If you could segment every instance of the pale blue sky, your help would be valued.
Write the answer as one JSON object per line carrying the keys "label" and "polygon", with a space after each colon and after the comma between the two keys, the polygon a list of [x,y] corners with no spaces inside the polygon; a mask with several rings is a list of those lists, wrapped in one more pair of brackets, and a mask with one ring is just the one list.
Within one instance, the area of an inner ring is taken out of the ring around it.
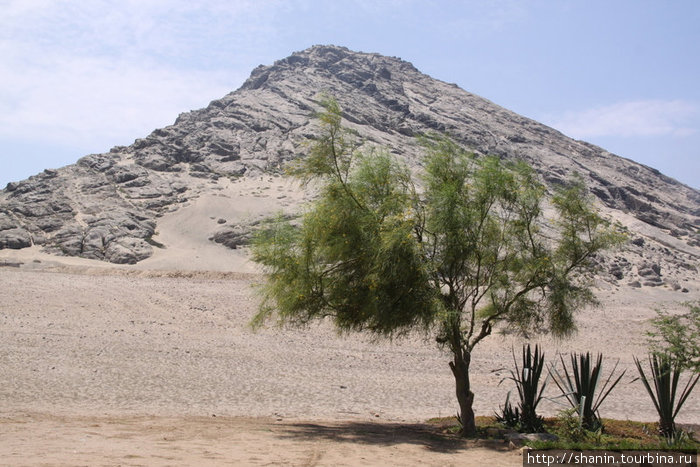
{"label": "pale blue sky", "polygon": [[433,1],[427,0],[288,1],[72,0],[0,0],[0,187],[48,168],[72,163],[85,154],[104,152],[116,145],[126,145],[158,128],[172,123],[179,113],[206,106],[210,101],[238,88],[256,65],[270,63],[315,44],[336,44],[356,50],[401,57],[435,78],[454,83],[497,104],[550,125],[575,138],[595,143],[617,154],[641,162],[694,187],[700,186],[700,1],[550,0]]}

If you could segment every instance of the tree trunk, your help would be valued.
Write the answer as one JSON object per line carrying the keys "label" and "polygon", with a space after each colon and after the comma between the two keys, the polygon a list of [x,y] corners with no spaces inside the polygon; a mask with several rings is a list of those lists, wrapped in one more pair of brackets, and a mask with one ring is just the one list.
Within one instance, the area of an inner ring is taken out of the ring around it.
{"label": "tree trunk", "polygon": [[470,354],[463,352],[459,349],[453,349],[454,360],[449,363],[455,378],[456,386],[456,394],[460,409],[459,415],[462,427],[460,434],[465,437],[476,435],[475,415],[473,409],[474,394],[471,390],[469,376]]}

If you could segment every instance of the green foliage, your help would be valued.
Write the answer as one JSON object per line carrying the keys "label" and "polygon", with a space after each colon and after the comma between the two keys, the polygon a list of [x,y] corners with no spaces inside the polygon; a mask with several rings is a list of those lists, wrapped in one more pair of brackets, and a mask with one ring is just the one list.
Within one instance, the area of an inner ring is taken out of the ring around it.
{"label": "green foliage", "polygon": [[520,431],[521,417],[520,411],[518,407],[514,406],[510,403],[510,393],[508,393],[504,407],[501,409],[501,413],[495,413],[496,421],[507,427],[515,429]]}
{"label": "green foliage", "polygon": [[501,415],[497,415],[498,420],[510,427],[515,428],[522,432],[533,433],[542,431],[544,419],[537,414],[537,407],[543,398],[543,394],[547,384],[547,379],[541,383],[541,378],[544,367],[544,354],[536,344],[534,354],[529,344],[522,349],[522,367],[519,366],[514,351],[513,356],[515,370],[510,371],[511,375],[509,379],[515,382],[519,398],[519,407],[513,408],[509,401],[509,394]]}
{"label": "green foliage", "polygon": [[583,429],[580,424],[578,411],[573,408],[559,412],[557,419],[546,419],[545,424],[546,431],[557,435],[559,439],[545,441],[535,440],[525,442],[529,447],[536,449],[595,450],[671,450],[695,452],[700,445],[687,432],[671,442],[652,433],[650,424],[626,420],[602,419],[606,431],[598,430],[594,432]]}
{"label": "green foliage", "polygon": [[685,313],[672,315],[667,313],[659,312],[656,318],[652,321],[655,330],[648,333],[652,350],[658,355],[670,357],[678,363],[680,367],[688,369],[696,373],[700,373],[700,302],[686,304],[688,309]]}
{"label": "green foliage", "polygon": [[[678,360],[669,355],[650,354],[649,359],[649,364],[651,380],[646,375],[639,360],[635,358],[635,363],[642,381],[653,402],[659,416],[659,431],[661,435],[670,440],[680,439],[675,423],[675,418],[700,378],[700,373],[691,376],[682,391],[678,393],[680,377],[683,371],[682,363]],[[679,396],[676,404],[676,395]]]}
{"label": "green foliage", "polygon": [[[534,449],[548,450],[553,449],[578,450],[653,450],[666,451],[670,450],[695,453],[700,446],[700,443],[693,438],[692,433],[683,432],[677,439],[670,442],[653,434],[650,430],[650,424],[627,420],[603,419],[606,428],[604,433],[600,431],[590,432],[580,427],[577,409],[570,408],[559,412],[557,418],[549,418],[545,420],[544,431],[557,435],[557,440],[525,440],[524,444]],[[501,439],[507,431],[499,429],[503,424],[490,417],[476,416],[478,434],[481,439]],[[443,433],[456,433],[459,428],[454,417],[432,418],[425,422],[436,427]]]}
{"label": "green foliage", "polygon": [[[686,304],[688,309],[685,313],[673,314],[659,312],[656,318],[652,320],[655,330],[648,332],[652,354],[648,357],[650,377],[646,375],[639,360],[634,358],[641,379],[653,402],[659,416],[659,432],[671,443],[681,442],[683,433],[676,429],[675,418],[700,378],[700,302]],[[680,376],[684,370],[688,370],[691,374],[683,390],[678,394]]]}
{"label": "green foliage", "polygon": [[592,432],[603,428],[598,412],[600,406],[612,390],[619,382],[625,373],[624,370],[614,382],[613,380],[619,360],[615,365],[602,386],[598,386],[602,378],[602,354],[598,354],[595,364],[592,364],[591,354],[589,352],[580,355],[575,353],[571,355],[571,372],[567,367],[562,355],[560,357],[564,373],[563,377],[556,368],[552,367],[551,372],[555,383],[572,407],[578,411],[581,427]]}
{"label": "green foliage", "polygon": [[546,190],[537,179],[532,168],[521,162],[507,162],[495,157],[476,158],[445,138],[435,136],[424,140],[428,153],[425,179],[424,228],[421,232],[437,283],[444,285],[442,296],[446,310],[451,310],[458,316],[446,319],[443,341],[447,342],[455,327],[462,329],[460,317],[466,316],[468,329],[464,333],[467,351],[491,332],[493,324],[502,321],[523,332],[549,331],[561,337],[574,332],[573,312],[581,307],[595,301],[584,275],[593,271],[593,256],[598,252],[620,241],[621,237],[593,210],[583,184],[578,181],[560,190],[552,200],[559,216],[554,223],[556,239],[553,243],[542,230],[544,223],[541,206]]}
{"label": "green foliage", "polygon": [[315,318],[332,317],[340,330],[368,330],[377,334],[390,335],[408,330],[416,326],[426,327],[432,322],[436,309],[435,291],[430,284],[420,245],[413,234],[412,202],[413,188],[407,169],[384,153],[360,154],[349,151],[347,135],[341,136],[339,110],[334,102],[325,102],[327,112],[322,119],[326,133],[312,149],[310,157],[301,161],[293,170],[296,175],[305,179],[320,178],[324,184],[319,199],[305,215],[298,229],[282,219],[275,220],[253,240],[253,259],[264,266],[267,274],[263,306],[254,320],[255,325],[261,323],[275,310],[282,320],[302,325]]}
{"label": "green foliage", "polygon": [[595,433],[588,430],[583,427],[579,410],[575,407],[571,407],[571,408],[560,411],[558,417],[560,423],[554,433],[563,441],[573,443],[592,441],[594,437],[599,437],[601,430],[599,430]]}
{"label": "green foliage", "polygon": [[475,431],[469,371],[472,349],[500,323],[522,332],[550,331],[561,336],[574,330],[573,312],[593,299],[586,277],[593,271],[593,255],[620,240],[593,209],[583,185],[576,181],[552,198],[558,215],[545,234],[542,205],[546,190],[526,163],[502,161],[497,157],[474,157],[446,137],[433,135],[421,139],[426,150],[423,191],[419,193],[407,168],[382,151],[361,152],[354,134],[341,126],[341,110],[335,101],[323,100],[320,118],[323,133],[310,148],[308,156],[299,160],[289,171],[306,183],[312,180],[320,181],[320,195],[296,227],[277,219],[253,240],[253,259],[263,265],[267,275],[263,303],[253,322],[258,325],[275,313],[282,321],[303,324],[318,318],[332,318],[340,331],[363,330],[390,336],[415,328],[437,326],[437,340],[451,351],[464,432]]}

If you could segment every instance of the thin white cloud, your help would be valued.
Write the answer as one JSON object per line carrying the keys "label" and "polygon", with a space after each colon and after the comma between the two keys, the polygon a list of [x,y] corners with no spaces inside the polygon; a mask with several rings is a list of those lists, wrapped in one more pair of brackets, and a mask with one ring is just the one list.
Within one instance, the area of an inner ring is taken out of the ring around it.
{"label": "thin white cloud", "polygon": [[225,83],[232,77],[213,72],[199,73],[194,71],[174,73],[168,68],[145,67],[123,62],[116,63],[101,59],[67,57],[61,66],[53,67],[48,74],[43,69],[24,68],[21,74],[15,73],[3,79],[6,84],[15,82],[10,87],[21,92],[21,100],[0,93],[0,136],[29,140],[36,139],[64,144],[78,143],[93,147],[100,141],[123,144],[154,129],[171,123],[180,112],[205,106],[209,100],[223,96],[232,88]]}
{"label": "thin white cloud", "polygon": [[250,71],[250,65],[241,66],[258,37],[269,37],[268,20],[278,2],[230,1],[213,0],[204,4],[178,0],[126,0],[119,2],[96,0],[88,2],[72,0],[0,0],[0,143],[5,139],[41,141],[45,143],[76,144],[93,147],[102,140],[104,145],[127,143],[155,128],[171,123],[180,112],[203,106],[239,86]]}
{"label": "thin white cloud", "polygon": [[177,62],[197,66],[202,55],[220,58],[242,52],[258,38],[269,39],[274,36],[270,19],[281,7],[279,1],[256,2],[251,0],[194,2],[181,0],[125,0],[118,2],[103,0],[55,0],[51,2],[36,0],[8,0],[4,6],[0,0],[0,42],[32,52],[44,52],[44,56],[56,53],[74,55],[113,56]]}
{"label": "thin white cloud", "polygon": [[652,136],[690,136],[698,131],[693,125],[693,117],[698,114],[698,107],[688,102],[680,100],[641,100],[639,101],[623,102],[581,111],[569,111],[558,117],[546,118],[550,125],[569,135],[580,139],[593,137],[608,136],[637,137]]}

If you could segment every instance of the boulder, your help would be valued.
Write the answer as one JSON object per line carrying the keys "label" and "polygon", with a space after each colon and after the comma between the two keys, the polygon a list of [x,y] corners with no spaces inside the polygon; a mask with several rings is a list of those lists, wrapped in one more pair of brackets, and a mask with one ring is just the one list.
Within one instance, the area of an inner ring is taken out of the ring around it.
{"label": "boulder", "polygon": [[32,236],[25,229],[19,228],[13,228],[0,231],[0,249],[10,248],[11,249],[20,249],[32,246]]}

